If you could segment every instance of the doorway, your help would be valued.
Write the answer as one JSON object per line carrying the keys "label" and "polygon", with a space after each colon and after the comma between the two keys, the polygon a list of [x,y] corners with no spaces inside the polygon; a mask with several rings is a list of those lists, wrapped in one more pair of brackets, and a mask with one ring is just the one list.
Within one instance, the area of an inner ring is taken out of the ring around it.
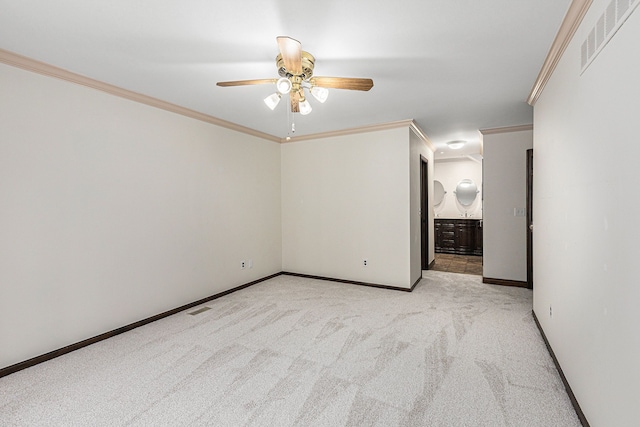
{"label": "doorway", "polygon": [[429,270],[429,237],[428,206],[428,186],[429,182],[428,171],[428,161],[422,154],[420,157],[421,161],[420,166],[420,200],[421,236],[421,266],[422,270]]}

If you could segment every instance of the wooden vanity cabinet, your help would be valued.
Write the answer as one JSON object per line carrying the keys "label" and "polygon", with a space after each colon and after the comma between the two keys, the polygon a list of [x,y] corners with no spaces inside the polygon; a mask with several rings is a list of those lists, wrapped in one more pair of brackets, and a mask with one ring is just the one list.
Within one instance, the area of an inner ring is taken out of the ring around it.
{"label": "wooden vanity cabinet", "polygon": [[435,253],[446,253],[466,255],[482,255],[482,222],[478,219],[452,219],[436,218],[434,222],[435,240]]}

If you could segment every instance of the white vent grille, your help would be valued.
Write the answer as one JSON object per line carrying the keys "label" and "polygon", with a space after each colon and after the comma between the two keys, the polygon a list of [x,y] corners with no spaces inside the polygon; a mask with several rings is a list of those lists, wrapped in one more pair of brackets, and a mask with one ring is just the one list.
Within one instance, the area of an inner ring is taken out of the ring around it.
{"label": "white vent grille", "polygon": [[581,46],[581,72],[584,72],[609,42],[624,23],[640,3],[640,0],[611,0],[603,13],[597,21],[594,27],[589,31],[587,36]]}
{"label": "white vent grille", "polygon": [[601,48],[604,42],[605,38],[605,18],[603,14],[598,21],[595,28],[596,30],[596,49],[597,49]]}
{"label": "white vent grille", "polygon": [[617,0],[617,6],[616,4],[617,14],[617,20],[621,20],[621,19],[627,11],[629,7],[629,0]]}
{"label": "white vent grille", "polygon": [[591,58],[595,53],[596,48],[595,41],[595,28],[593,28],[590,32],[587,40],[588,52],[588,57]]}
{"label": "white vent grille", "polygon": [[609,36],[611,35],[616,23],[616,5],[615,0],[612,0],[607,8],[605,12],[605,16],[606,26],[606,35]]}

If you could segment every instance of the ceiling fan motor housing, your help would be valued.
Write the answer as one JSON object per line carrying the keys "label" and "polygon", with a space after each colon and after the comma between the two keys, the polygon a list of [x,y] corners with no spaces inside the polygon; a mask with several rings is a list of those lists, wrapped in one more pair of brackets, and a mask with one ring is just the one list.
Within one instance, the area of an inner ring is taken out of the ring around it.
{"label": "ceiling fan motor housing", "polygon": [[[305,51],[301,51],[301,64],[302,72],[299,76],[303,80],[307,80],[312,77],[315,63],[315,59],[313,55]],[[296,75],[286,69],[283,58],[281,53],[276,58],[276,62],[278,73],[282,77],[289,78]]]}

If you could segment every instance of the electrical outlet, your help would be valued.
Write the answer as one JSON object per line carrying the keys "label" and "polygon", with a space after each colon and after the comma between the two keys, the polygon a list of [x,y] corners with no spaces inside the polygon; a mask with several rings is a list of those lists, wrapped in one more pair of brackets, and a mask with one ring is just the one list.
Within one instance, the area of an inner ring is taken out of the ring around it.
{"label": "electrical outlet", "polygon": [[549,309],[550,317],[552,317],[552,308],[551,304]]}
{"label": "electrical outlet", "polygon": [[245,269],[246,265],[246,263],[243,259],[241,262],[241,267],[239,268],[244,269]]}
{"label": "electrical outlet", "polygon": [[363,266],[366,267],[368,266],[368,261],[367,259],[363,259]]}

